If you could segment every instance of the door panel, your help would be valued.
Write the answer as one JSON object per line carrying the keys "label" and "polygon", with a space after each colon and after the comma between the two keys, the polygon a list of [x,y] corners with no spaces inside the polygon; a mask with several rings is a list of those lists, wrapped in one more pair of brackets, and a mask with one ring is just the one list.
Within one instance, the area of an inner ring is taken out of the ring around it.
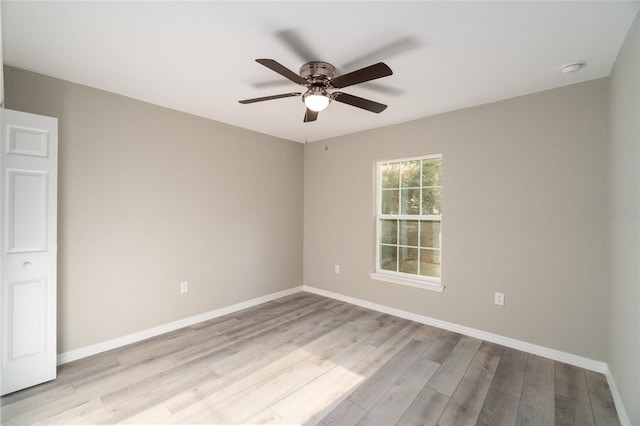
{"label": "door panel", "polygon": [[9,208],[7,212],[6,229],[8,253],[43,251],[47,250],[47,217],[48,205],[47,200],[48,172],[14,170],[8,169],[6,174],[8,186],[6,204]]}
{"label": "door panel", "polygon": [[7,130],[9,134],[9,140],[8,153],[29,156],[48,157],[48,151],[50,140],[48,131],[40,129],[26,128],[8,124],[7,126]]}
{"label": "door panel", "polygon": [[56,375],[56,292],[57,230],[57,119],[3,109],[0,109],[0,128],[2,139],[0,150],[0,188],[2,244],[1,255],[0,330],[2,347],[1,358],[0,390],[2,395],[54,379]]}
{"label": "door panel", "polygon": [[46,343],[44,330],[46,330],[45,318],[46,306],[46,284],[45,279],[15,282],[9,283],[9,317],[12,336],[21,336],[21,338],[14,338],[10,343],[9,352],[11,361],[24,357],[44,354],[46,350]]}

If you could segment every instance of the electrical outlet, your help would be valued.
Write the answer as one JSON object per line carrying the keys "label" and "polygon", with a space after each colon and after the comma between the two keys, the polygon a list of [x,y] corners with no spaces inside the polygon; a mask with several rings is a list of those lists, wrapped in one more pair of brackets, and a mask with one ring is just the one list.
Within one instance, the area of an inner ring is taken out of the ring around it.
{"label": "electrical outlet", "polygon": [[334,267],[334,271],[336,274],[340,274],[340,265],[335,265]]}
{"label": "electrical outlet", "polygon": [[189,290],[189,285],[187,281],[182,281],[184,282],[180,282],[180,292],[183,293],[187,293]]}
{"label": "electrical outlet", "polygon": [[495,295],[494,301],[496,305],[504,306],[505,300],[505,298],[504,293],[502,293],[496,292]]}

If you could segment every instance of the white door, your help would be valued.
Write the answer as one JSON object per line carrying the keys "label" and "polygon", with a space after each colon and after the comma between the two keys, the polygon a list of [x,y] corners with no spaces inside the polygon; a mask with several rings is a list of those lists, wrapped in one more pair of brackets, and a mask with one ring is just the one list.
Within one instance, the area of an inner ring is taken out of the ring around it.
{"label": "white door", "polygon": [[0,390],[2,395],[54,379],[56,375],[56,270],[57,244],[57,119],[0,108],[0,124],[1,138],[0,157],[1,273],[0,314],[1,352]]}

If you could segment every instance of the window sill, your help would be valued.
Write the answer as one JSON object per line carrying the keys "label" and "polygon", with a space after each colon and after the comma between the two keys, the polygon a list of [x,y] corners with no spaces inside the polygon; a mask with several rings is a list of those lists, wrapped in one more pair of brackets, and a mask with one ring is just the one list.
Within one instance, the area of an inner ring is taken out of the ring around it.
{"label": "window sill", "polygon": [[370,273],[369,275],[371,279],[409,286],[438,292],[443,292],[445,287],[441,283],[430,281],[421,280],[402,277],[381,273]]}

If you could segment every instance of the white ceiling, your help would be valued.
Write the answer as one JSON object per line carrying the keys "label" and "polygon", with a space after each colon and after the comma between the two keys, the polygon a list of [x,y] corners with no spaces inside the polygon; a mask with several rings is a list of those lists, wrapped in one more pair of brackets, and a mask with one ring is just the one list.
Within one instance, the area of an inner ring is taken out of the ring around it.
{"label": "white ceiling", "polygon": [[[3,0],[1,4],[4,63],[252,130],[299,142],[312,141],[402,122],[457,109],[608,76],[624,38],[640,6],[640,1],[560,2],[441,2],[395,1],[183,2],[79,2],[28,2]],[[272,58],[296,72],[308,60],[322,60],[336,65],[338,75],[384,60],[395,74],[372,82],[345,88],[344,92],[390,105],[384,112],[376,114],[335,102],[312,123],[303,124],[304,106],[298,97],[244,105],[237,100],[297,91],[301,88],[254,61],[258,58]],[[561,74],[558,67],[574,61],[586,61],[586,67],[578,73]]]}

